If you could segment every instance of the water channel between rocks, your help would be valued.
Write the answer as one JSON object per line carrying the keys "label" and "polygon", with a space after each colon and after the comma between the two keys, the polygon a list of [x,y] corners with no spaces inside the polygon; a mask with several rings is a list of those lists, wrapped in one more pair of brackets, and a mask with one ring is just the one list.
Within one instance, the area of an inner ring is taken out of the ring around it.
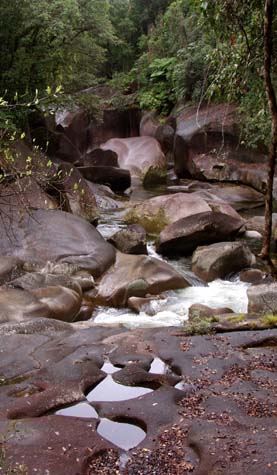
{"label": "water channel between rocks", "polygon": [[[180,326],[188,317],[188,310],[191,305],[196,303],[206,305],[212,308],[218,308],[227,307],[238,313],[245,313],[247,310],[248,299],[247,298],[247,289],[249,285],[238,280],[232,281],[218,279],[204,286],[196,276],[191,273],[191,257],[183,257],[179,259],[171,259],[163,258],[156,253],[152,237],[147,244],[149,256],[166,261],[175,268],[178,272],[187,277],[192,281],[192,287],[175,291],[164,292],[162,299],[152,301],[147,312],[143,311],[137,314],[128,309],[119,309],[103,307],[98,307],[93,314],[92,319],[96,325],[111,325],[120,324],[128,328],[147,327]],[[103,215],[97,228],[104,238],[108,238],[117,231],[125,226],[122,219],[125,211],[116,209]],[[155,196],[153,191],[142,190],[140,196],[140,189],[135,189],[135,201],[140,201]],[[246,242],[252,247],[258,242],[255,234],[251,239],[251,232]],[[156,195],[162,193],[161,189],[158,189]],[[167,194],[165,189],[162,194]]]}

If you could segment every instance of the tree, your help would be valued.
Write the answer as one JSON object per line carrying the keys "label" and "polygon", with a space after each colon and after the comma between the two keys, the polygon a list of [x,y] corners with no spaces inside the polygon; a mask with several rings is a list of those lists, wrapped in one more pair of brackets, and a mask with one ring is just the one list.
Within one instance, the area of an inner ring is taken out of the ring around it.
{"label": "tree", "polygon": [[273,46],[272,35],[272,31],[274,8],[274,0],[265,0],[264,33],[264,73],[266,89],[271,117],[271,138],[268,153],[268,174],[266,200],[265,217],[265,229],[261,253],[261,257],[268,260],[270,259],[270,244],[272,229],[272,216],[273,198],[272,198],[274,174],[275,169],[277,142],[277,107],[276,96],[271,76]]}
{"label": "tree", "polygon": [[261,255],[265,259],[269,260],[272,222],[272,193],[276,153],[277,131],[277,109],[275,92],[277,67],[277,43],[276,39],[277,23],[277,3],[272,0],[221,0],[216,2],[209,1],[198,1],[198,6],[201,12],[203,25],[208,26],[215,40],[215,46],[210,58],[214,71],[208,90],[210,96],[231,101],[235,101],[240,105],[240,109],[244,116],[245,127],[244,132],[248,145],[255,146],[266,145],[268,149],[268,172],[265,219],[265,230]]}
{"label": "tree", "polygon": [[114,37],[109,15],[109,5],[108,0],[42,0],[38,2],[34,0],[2,0],[0,6],[0,95],[10,102],[14,100],[14,96],[33,97],[36,89],[43,92],[48,85],[53,88],[62,83],[67,91],[75,90],[92,85],[100,74],[105,61],[106,47],[108,41],[112,42]]}

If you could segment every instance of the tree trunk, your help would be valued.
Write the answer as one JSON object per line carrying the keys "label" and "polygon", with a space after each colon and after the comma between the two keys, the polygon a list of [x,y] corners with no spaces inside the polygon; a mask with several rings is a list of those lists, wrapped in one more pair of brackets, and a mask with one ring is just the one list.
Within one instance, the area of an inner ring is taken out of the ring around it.
{"label": "tree trunk", "polygon": [[264,34],[264,75],[268,102],[271,118],[271,138],[268,153],[268,170],[267,187],[265,207],[265,229],[262,248],[260,256],[264,259],[270,261],[270,244],[272,229],[273,185],[277,144],[277,106],[276,97],[272,82],[271,75],[272,49],[272,28],[273,18],[274,0],[265,0]]}

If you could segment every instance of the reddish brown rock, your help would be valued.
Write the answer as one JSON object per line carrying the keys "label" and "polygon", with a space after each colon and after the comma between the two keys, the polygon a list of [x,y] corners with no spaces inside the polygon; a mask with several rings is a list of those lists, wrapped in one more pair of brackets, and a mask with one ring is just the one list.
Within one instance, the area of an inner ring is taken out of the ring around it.
{"label": "reddish brown rock", "polygon": [[218,212],[205,212],[186,217],[178,220],[164,228],[160,234],[156,244],[157,251],[163,254],[180,255],[190,254],[200,245],[210,244],[234,238],[239,232],[244,225],[244,221]]}

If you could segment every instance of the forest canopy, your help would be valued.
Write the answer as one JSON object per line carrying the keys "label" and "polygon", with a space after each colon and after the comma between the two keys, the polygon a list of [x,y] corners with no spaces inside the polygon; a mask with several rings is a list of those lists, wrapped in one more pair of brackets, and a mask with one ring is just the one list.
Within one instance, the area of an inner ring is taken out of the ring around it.
{"label": "forest canopy", "polygon": [[[268,110],[262,72],[263,60],[262,44],[264,0],[205,0],[42,0],[38,2],[34,0],[2,0],[0,4],[0,78],[1,124],[15,123],[25,107],[35,106],[41,99],[57,92],[69,95],[100,83],[108,83],[124,94],[132,93],[133,100],[143,109],[155,110],[166,116],[177,102],[194,103],[201,101],[236,101],[247,118],[244,133],[250,145],[256,146],[260,141],[266,142],[269,130]],[[276,79],[277,35],[272,34],[274,39],[273,70]],[[273,29],[276,33],[277,22],[275,10]]]}

